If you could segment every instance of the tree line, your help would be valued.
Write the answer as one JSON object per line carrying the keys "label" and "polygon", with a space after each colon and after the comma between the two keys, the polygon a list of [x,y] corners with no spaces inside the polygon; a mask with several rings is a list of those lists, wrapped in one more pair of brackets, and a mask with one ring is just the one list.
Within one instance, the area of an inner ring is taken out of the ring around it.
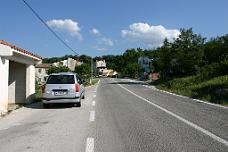
{"label": "tree line", "polygon": [[141,69],[137,63],[140,56],[146,56],[153,60],[152,61],[151,72],[156,72],[160,74],[160,79],[169,80],[175,78],[184,77],[194,75],[199,75],[204,79],[228,74],[228,34],[223,36],[216,37],[206,41],[207,39],[198,34],[193,33],[192,27],[189,29],[181,29],[179,37],[170,42],[166,39],[165,39],[162,46],[155,49],[147,49],[143,50],[139,48],[135,49],[129,49],[125,51],[122,55],[110,55],[99,57],[97,58],[102,58],[106,60],[108,68],[114,69],[115,70],[123,75],[133,77],[140,73]]}
{"label": "tree line", "polygon": [[[195,34],[191,28],[189,29],[181,29],[180,34],[177,38],[171,41],[165,39],[162,46],[154,49],[144,49],[139,48],[135,49],[134,48],[128,49],[121,55],[110,55],[98,56],[93,58],[93,62],[103,59],[106,61],[108,69],[112,69],[118,72],[122,76],[127,76],[133,78],[140,76],[140,73],[142,73],[142,69],[138,63],[138,58],[141,56],[146,56],[153,60],[150,68],[152,72],[156,72],[160,74],[160,79],[165,80],[169,80],[175,78],[184,77],[194,75],[198,75],[202,78],[209,78],[228,74],[228,35],[221,36],[207,40],[199,34]],[[76,56],[70,55],[66,55],[59,58],[57,57],[44,59],[42,63],[51,63],[63,60],[69,57],[82,61],[84,63],[80,66],[75,68],[75,71],[81,74],[89,75],[91,68],[91,57],[86,55]]]}

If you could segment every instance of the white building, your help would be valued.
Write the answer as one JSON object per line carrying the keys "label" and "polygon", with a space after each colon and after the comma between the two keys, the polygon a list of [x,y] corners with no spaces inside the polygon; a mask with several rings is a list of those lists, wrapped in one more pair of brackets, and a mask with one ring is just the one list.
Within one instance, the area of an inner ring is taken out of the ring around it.
{"label": "white building", "polygon": [[71,58],[68,58],[68,59],[58,62],[53,63],[53,66],[60,67],[58,66],[63,66],[67,67],[72,71],[74,71],[76,66],[78,66],[82,64],[82,62],[76,60]]}
{"label": "white building", "polygon": [[48,75],[48,73],[47,73],[49,68],[51,67],[51,64],[44,64],[40,63],[36,65],[35,68],[35,72],[36,80],[38,83],[39,84],[44,84],[46,81],[46,79]]}
{"label": "white building", "polygon": [[139,57],[138,60],[138,64],[139,64],[142,69],[143,67],[144,72],[145,72],[149,73],[150,71],[151,61],[152,60],[147,57],[143,56],[141,57]]}
{"label": "white building", "polygon": [[7,112],[8,106],[9,104],[13,104],[28,103],[31,101],[34,96],[35,92],[35,67],[34,65],[41,60],[41,57],[25,50],[15,46],[2,40],[0,40],[0,114]]}
{"label": "white building", "polygon": [[99,60],[101,61],[96,61],[96,67],[98,70],[99,75],[102,75],[106,73],[107,67],[106,69],[106,64],[105,60]]}

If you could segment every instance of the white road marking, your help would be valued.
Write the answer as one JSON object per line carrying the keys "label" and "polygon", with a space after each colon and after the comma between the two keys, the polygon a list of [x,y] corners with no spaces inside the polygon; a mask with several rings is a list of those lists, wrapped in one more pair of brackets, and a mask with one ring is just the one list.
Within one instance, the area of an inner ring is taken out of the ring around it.
{"label": "white road marking", "polygon": [[97,95],[93,95],[94,99],[96,96]]}
{"label": "white road marking", "polygon": [[165,93],[175,96],[183,98],[192,100],[198,102],[213,106],[221,108],[228,109],[228,107],[216,104],[212,103],[197,99],[194,99],[186,96],[180,95],[163,90],[160,90],[156,88],[153,86],[152,89]]}
{"label": "white road marking", "polygon": [[94,152],[94,138],[88,137],[86,143],[86,147],[85,152]]}
{"label": "white road marking", "polygon": [[126,88],[119,84],[118,84],[119,86],[127,91],[133,95],[148,103],[161,110],[174,117],[188,125],[205,134],[209,136],[213,139],[225,145],[226,146],[228,146],[228,141],[225,141],[227,140],[220,138],[222,137],[219,137],[211,132],[193,123],[170,111],[150,101],[138,95]]}
{"label": "white road marking", "polygon": [[91,121],[95,121],[95,111],[91,111],[90,114],[89,120]]}
{"label": "white road marking", "polygon": [[11,127],[3,127],[5,128],[1,128],[0,131],[9,129]]}
{"label": "white road marking", "polygon": [[95,101],[92,101],[92,106],[95,106],[96,102],[95,104]]}

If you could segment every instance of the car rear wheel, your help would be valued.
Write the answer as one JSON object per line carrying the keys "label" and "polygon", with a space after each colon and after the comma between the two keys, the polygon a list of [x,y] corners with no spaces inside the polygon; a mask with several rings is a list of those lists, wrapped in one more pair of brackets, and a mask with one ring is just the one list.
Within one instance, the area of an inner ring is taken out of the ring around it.
{"label": "car rear wheel", "polygon": [[43,103],[43,106],[45,109],[50,107],[50,105],[45,103]]}
{"label": "car rear wheel", "polygon": [[77,106],[80,107],[81,107],[81,102],[77,103]]}
{"label": "car rear wheel", "polygon": [[81,107],[81,102],[77,102],[79,103],[74,103],[73,106],[76,107]]}

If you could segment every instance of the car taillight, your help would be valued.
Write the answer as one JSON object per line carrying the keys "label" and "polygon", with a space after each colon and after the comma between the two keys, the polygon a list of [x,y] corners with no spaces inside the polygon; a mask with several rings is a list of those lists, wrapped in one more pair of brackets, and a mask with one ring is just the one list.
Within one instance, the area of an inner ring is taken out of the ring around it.
{"label": "car taillight", "polygon": [[45,92],[46,85],[43,85],[42,88],[42,93],[46,93]]}
{"label": "car taillight", "polygon": [[79,85],[77,84],[75,84],[75,92],[79,92]]}

